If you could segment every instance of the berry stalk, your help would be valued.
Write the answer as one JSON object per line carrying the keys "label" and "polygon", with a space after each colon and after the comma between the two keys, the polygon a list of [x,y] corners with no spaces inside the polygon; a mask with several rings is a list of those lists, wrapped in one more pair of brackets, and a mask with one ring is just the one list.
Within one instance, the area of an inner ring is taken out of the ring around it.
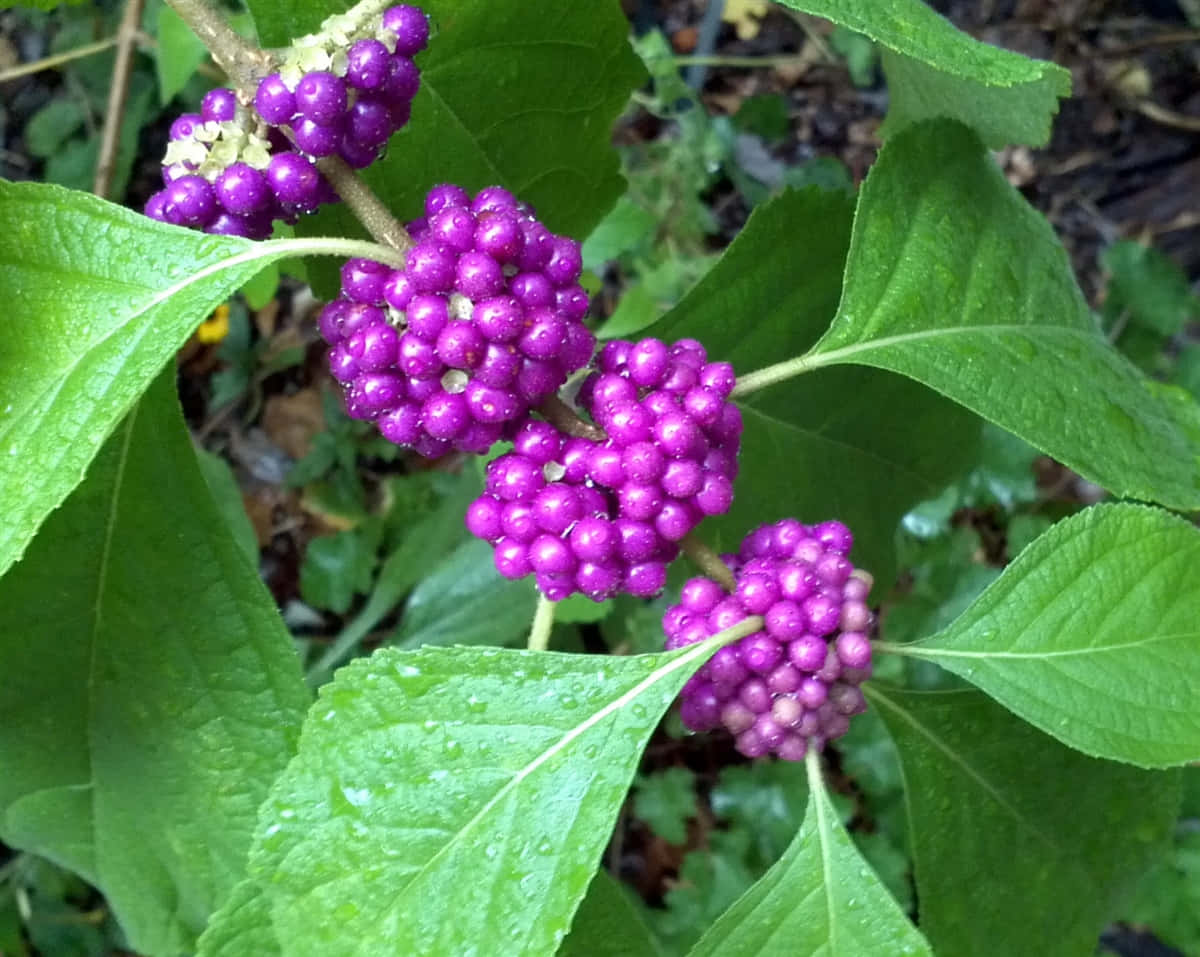
{"label": "berry stalk", "polygon": [[[232,80],[242,102],[253,103],[258,85],[276,66],[275,58],[268,52],[254,47],[233,31],[221,14],[205,0],[168,0],[169,4],[189,26]],[[315,164],[333,189],[375,240],[403,252],[414,244],[406,229],[392,215],[361,177],[338,156],[326,156]],[[389,0],[364,0],[345,15],[360,18],[380,14],[389,4]]]}
{"label": "berry stalk", "polygon": [[532,651],[546,651],[552,629],[557,603],[540,594],[538,600],[527,643],[527,648]]}
{"label": "berry stalk", "polygon": [[213,56],[215,61],[238,86],[245,89],[252,89],[259,79],[271,70],[272,59],[270,54],[252,45],[234,31],[220,12],[205,0],[167,0],[168,4],[189,26]]}

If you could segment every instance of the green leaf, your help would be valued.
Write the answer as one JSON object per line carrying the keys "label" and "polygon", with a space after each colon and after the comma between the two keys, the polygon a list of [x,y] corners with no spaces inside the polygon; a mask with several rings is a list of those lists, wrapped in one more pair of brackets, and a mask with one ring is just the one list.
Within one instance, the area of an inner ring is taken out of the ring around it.
{"label": "green leaf", "polygon": [[1061,521],[1025,549],[971,607],[946,630],[920,643],[897,646],[903,653],[931,660],[975,684],[1022,718],[1086,754],[1149,767],[1166,767],[1200,759],[1200,624],[1200,531],[1181,519],[1150,507],[1121,504],[1094,507]]}
{"label": "green leaf", "polygon": [[0,635],[0,767],[0,836],[8,844],[42,854],[78,872],[101,888],[135,948],[148,954],[189,951],[212,910],[242,875],[258,806],[295,745],[307,698],[292,643],[252,565],[232,539],[199,470],[173,391],[174,374],[162,375],[96,458],[83,485],[50,517],[25,558],[0,581],[6,624]]}
{"label": "green leaf", "polygon": [[859,854],[838,819],[822,781],[815,752],[808,757],[809,800],[803,826],[783,857],[704,934],[689,956],[736,957],[780,953],[795,957],[818,955],[825,957],[897,957],[901,955],[932,955],[927,943],[912,925]]}
{"label": "green leaf", "polygon": [[713,814],[731,829],[743,829],[750,835],[752,843],[748,850],[747,861],[760,874],[777,861],[791,843],[803,821],[808,799],[807,775],[803,766],[793,762],[779,761],[771,764],[739,765],[723,768],[709,796]]}
{"label": "green leaf", "polygon": [[[893,536],[901,516],[920,500],[933,496],[964,466],[972,450],[977,422],[928,390],[886,372],[838,369],[800,377],[777,389],[751,396],[743,405],[745,426],[737,494],[731,514],[712,522],[731,547],[753,526],[792,515],[810,523],[837,517],[855,529],[855,563],[870,569],[880,583],[891,584],[895,568]],[[732,362],[739,375],[777,361],[780,356],[802,352],[818,339],[836,309],[842,268],[849,239],[851,197],[811,188],[788,192],[758,208],[716,266],[651,332],[667,341],[689,335],[703,341],[711,357]]]}
{"label": "green leaf", "polygon": [[1111,274],[1108,298],[1105,303],[1105,312],[1115,318],[1122,310],[1129,310],[1131,321],[1165,336],[1175,335],[1188,320],[1200,316],[1200,299],[1192,293],[1187,277],[1177,265],[1160,251],[1137,242],[1128,240],[1115,243],[1103,251],[1100,262]]}
{"label": "green leaf", "polygon": [[380,621],[397,605],[408,591],[421,579],[432,564],[438,562],[467,536],[462,517],[468,504],[479,494],[479,485],[470,475],[454,478],[445,498],[421,518],[404,527],[402,540],[383,561],[373,590],[362,609],[308,671],[309,684],[318,685],[324,683]]}
{"label": "green leaf", "polygon": [[925,123],[889,141],[861,191],[839,312],[828,332],[800,364],[806,368],[849,362],[885,368],[917,379],[1006,429],[1118,495],[1148,498],[1178,509],[1200,507],[1200,409],[1185,392],[1147,379],[1104,341],[1075,282],[1066,255],[1044,217],[1029,206],[1009,184],[973,134],[954,122]]}
{"label": "green leaf", "polygon": [[601,868],[596,874],[576,914],[569,933],[558,953],[559,957],[666,957],[662,946],[647,926],[642,916],[621,884]]}
{"label": "green leaf", "polygon": [[1097,937],[1124,894],[1163,849],[1179,806],[1179,772],[1149,772],[1087,757],[1062,746],[975,691],[913,692],[870,684],[867,693],[895,740],[903,767],[922,928],[939,953],[1016,957],[1045,952],[1050,940],[1054,955],[1093,955]]}
{"label": "green leaf", "polygon": [[326,250],[360,256],[341,240],[251,242],[239,239],[215,237],[154,222],[125,208],[58,187],[0,182],[0,298],[9,305],[0,349],[0,532],[0,575],[18,558],[47,513],[64,501],[105,439],[155,375],[214,307],[268,262],[303,253]]}
{"label": "green leaf", "polygon": [[228,464],[223,458],[198,447],[196,451],[200,471],[211,493],[216,507],[235,541],[253,566],[258,567],[259,551],[256,533],[246,512],[241,490]]}
{"label": "green leaf", "polygon": [[159,7],[156,26],[157,44],[155,59],[160,101],[164,105],[168,104],[187,84],[199,66],[207,58],[207,50],[204,45],[188,26],[170,6],[164,4]]}
{"label": "green leaf", "polygon": [[252,277],[242,285],[241,291],[250,309],[256,310],[261,309],[274,299],[278,290],[280,278],[280,272],[278,264],[271,264]]}
{"label": "green leaf", "polygon": [[613,607],[612,599],[599,602],[595,602],[586,596],[577,594],[557,603],[555,611],[555,622],[562,624],[578,624],[598,622],[605,618],[611,611]]}
{"label": "green leaf", "polygon": [[887,136],[912,123],[938,116],[954,118],[975,127],[989,147],[998,148],[1013,142],[1039,146],[1048,142],[1052,118],[1058,107],[1057,101],[1070,93],[1070,73],[1052,63],[1036,60],[977,41],[959,30],[920,0],[781,0],[782,4],[814,14],[869,37],[882,47],[890,97],[889,111],[883,131]]}
{"label": "green leaf", "polygon": [[371,522],[354,529],[312,539],[308,544],[300,574],[300,588],[305,601],[316,607],[329,609],[343,615],[349,608],[355,595],[364,593],[371,587],[381,529],[378,522]]}
{"label": "green leaf", "polygon": [[[248,870],[265,902],[220,914],[201,943],[200,955],[281,953],[327,957],[368,953],[435,955],[471,953],[551,954],[560,943],[591,880],[645,743],[679,688],[716,646],[706,643],[668,654],[602,658],[498,649],[384,649],[343,669],[324,687],[304,726],[298,753],[263,806]],[[239,946],[238,932],[262,937],[261,917],[268,916],[278,951]]]}
{"label": "green leaf", "polygon": [[670,843],[683,844],[687,837],[686,821],[696,813],[695,775],[685,767],[670,767],[659,773],[639,777],[635,784],[634,813],[658,835]]}
{"label": "green leaf", "polygon": [[879,57],[875,44],[868,37],[839,25],[829,37],[830,46],[844,59],[853,84],[864,89],[874,84],[876,67]]}
{"label": "green leaf", "polygon": [[584,269],[596,270],[623,254],[639,248],[653,235],[658,223],[652,213],[628,197],[622,196],[581,245]]}
{"label": "green leaf", "polygon": [[1156,937],[1184,954],[1200,953],[1200,831],[1190,822],[1179,826],[1174,845],[1166,856],[1141,882],[1133,898],[1120,912],[1127,922],[1151,926]]}
{"label": "green leaf", "polygon": [[472,540],[464,543],[433,569],[412,592],[393,643],[408,649],[423,645],[450,644],[503,644],[527,632],[538,597],[532,578],[510,582],[495,571],[491,547],[486,542]]}
{"label": "green leaf", "polygon": [[63,145],[85,122],[85,110],[83,104],[76,98],[61,97],[53,99],[29,118],[24,130],[24,137],[27,149],[33,156],[44,158],[54,155]]}
{"label": "green leaf", "polygon": [[[389,208],[405,219],[421,214],[425,194],[437,183],[454,182],[473,192],[487,185],[502,185],[533,205],[551,231],[583,239],[626,189],[611,141],[613,123],[632,91],[645,81],[645,72],[628,43],[629,24],[617,2],[566,4],[550,1],[498,4],[490,0],[430,0],[423,4],[434,30],[428,49],[415,59],[421,70],[421,88],[413,102],[411,122],[390,141],[387,155],[365,171],[365,177]],[[248,0],[265,43],[282,43],[306,29],[313,29],[331,11],[324,0]],[[346,233],[344,212],[328,206],[327,211],[301,221],[302,234],[361,235],[359,226]]]}

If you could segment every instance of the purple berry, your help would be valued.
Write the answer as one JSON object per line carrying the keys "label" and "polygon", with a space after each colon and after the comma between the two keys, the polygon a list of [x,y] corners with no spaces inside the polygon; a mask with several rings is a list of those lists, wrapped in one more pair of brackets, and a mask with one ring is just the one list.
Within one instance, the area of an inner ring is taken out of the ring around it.
{"label": "purple berry", "polygon": [[424,49],[429,38],[429,24],[425,13],[418,7],[404,4],[389,8],[383,13],[382,24],[384,29],[392,32],[396,38],[396,52],[406,56],[412,56]]}
{"label": "purple berry", "polygon": [[283,152],[272,157],[267,170],[267,181],[272,191],[280,202],[299,206],[311,204],[315,205],[320,182],[320,176],[313,164],[306,158],[295,152]]}
{"label": "purple berry", "polygon": [[210,91],[201,99],[201,113],[205,121],[218,122],[233,121],[236,116],[238,104],[236,95],[231,89],[223,88],[217,88]]}
{"label": "purple berry", "polygon": [[178,225],[202,226],[213,218],[217,211],[217,197],[212,187],[203,177],[196,175],[187,175],[175,180],[165,190],[166,195],[163,207],[164,216],[170,221]]}
{"label": "purple berry", "polygon": [[387,78],[390,55],[386,46],[378,40],[371,38],[356,40],[347,53],[346,81],[357,90],[372,91],[382,87]]}
{"label": "purple berry", "polygon": [[327,71],[314,71],[303,76],[297,85],[294,92],[297,112],[317,125],[333,125],[347,109],[347,93],[344,81],[334,74]]}
{"label": "purple berry", "polygon": [[280,125],[289,122],[297,110],[295,96],[278,74],[271,74],[260,81],[255,97],[255,108],[262,118],[272,125]]}

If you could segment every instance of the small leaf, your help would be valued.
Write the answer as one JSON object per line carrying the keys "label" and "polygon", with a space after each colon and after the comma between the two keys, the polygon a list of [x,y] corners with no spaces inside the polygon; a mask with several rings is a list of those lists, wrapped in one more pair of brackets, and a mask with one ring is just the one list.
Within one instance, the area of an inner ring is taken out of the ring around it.
{"label": "small leaf", "polygon": [[557,953],[559,957],[667,957],[662,946],[647,926],[640,912],[630,899],[628,891],[606,871],[601,869],[596,874],[575,916],[570,933]]}
{"label": "small leaf", "polygon": [[405,652],[385,648],[344,668],[325,686],[304,727],[299,751],[263,806],[249,871],[264,902],[247,905],[248,893],[214,921],[201,944],[200,955],[273,952],[239,943],[239,932],[262,938],[262,918],[267,915],[280,953],[329,957],[366,953],[546,955],[555,952],[590,882],[646,741],[684,682],[716,647],[706,642],[669,654],[602,658],[498,649],[436,648]]}
{"label": "small leaf", "polygon": [[1057,112],[1058,100],[1070,92],[1070,73],[1052,63],[1032,59],[978,41],[960,31],[921,0],[781,0],[782,4],[814,14],[869,37],[883,48],[883,59],[891,102],[884,131],[887,136],[910,124],[936,116],[950,117],[975,127],[989,147],[999,148],[1013,142],[1039,146],[1048,142],[1052,117]]}
{"label": "small leaf", "polygon": [[1148,380],[1103,339],[1074,279],[1067,257],[1047,222],[1009,184],[973,134],[955,122],[926,122],[894,138],[882,151],[861,192],[838,316],[807,358],[811,367],[848,361],[884,368],[915,378],[1006,429],[1118,495],[1150,499],[1178,509],[1200,507],[1200,409],[1185,392]]}
{"label": "small leaf", "polygon": [[1018,957],[1045,952],[1049,940],[1056,955],[1086,957],[1094,952],[1096,938],[1134,882],[1161,853],[1179,805],[1179,772],[1149,772],[1087,757],[1070,750],[1010,714],[978,691],[912,692],[869,684],[868,697],[894,737],[903,767],[922,928],[939,953]]}
{"label": "small leaf", "polygon": [[627,197],[622,197],[592,231],[582,245],[584,269],[597,270],[608,262],[637,249],[652,236],[658,224],[653,214]]}
{"label": "small leaf", "polygon": [[928,659],[967,679],[1030,723],[1084,753],[1146,767],[1166,767],[1200,759],[1200,621],[1200,530],[1159,509],[1121,504],[1093,507],[1058,523],[1023,551],[969,609],[944,631],[922,642],[897,647],[905,654]]}
{"label": "small leaf", "polygon": [[658,835],[670,843],[683,844],[687,837],[686,823],[696,812],[695,775],[685,767],[670,767],[659,773],[640,777],[635,784],[634,813]]}
{"label": "small leaf", "polygon": [[187,84],[201,63],[206,59],[208,51],[198,37],[170,6],[163,4],[158,8],[157,27],[157,45],[155,59],[160,99],[163,105],[168,104]]}
{"label": "small leaf", "polygon": [[1111,274],[1109,296],[1105,303],[1105,312],[1115,317],[1122,310],[1128,310],[1133,321],[1164,336],[1175,335],[1187,321],[1200,315],[1200,299],[1192,293],[1187,277],[1177,265],[1158,250],[1134,241],[1120,241],[1105,249],[1101,256],[1101,263]]}
{"label": "small leaf", "polygon": [[365,593],[371,586],[381,531],[378,522],[368,522],[358,528],[312,539],[308,544],[301,570],[300,587],[305,601],[312,605],[342,614],[348,610],[356,594]]}
{"label": "small leaf", "polygon": [[532,579],[509,581],[495,571],[491,547],[486,542],[472,540],[462,544],[424,578],[412,593],[394,641],[399,647],[414,648],[422,645],[459,644],[504,644],[528,631],[538,596]]}
{"label": "small leaf", "polygon": [[24,559],[0,581],[6,626],[0,631],[0,715],[0,817],[0,838],[12,846],[42,854],[77,871],[101,889],[139,953],[188,953],[209,915],[242,875],[258,806],[295,746],[303,711],[308,703],[292,642],[251,563],[230,536],[199,470],[174,392],[174,369],[160,377],[105,446],[76,492],[49,518]]}
{"label": "small leaf", "polygon": [[808,757],[809,800],[803,826],[783,857],[705,933],[688,957],[736,957],[780,953],[795,957],[897,957],[901,955],[932,955],[928,945],[900,909],[854,847],[838,818],[820,775],[816,752]]}
{"label": "small leaf", "polygon": [[60,97],[53,99],[31,116],[26,124],[23,134],[28,152],[36,157],[47,158],[56,153],[84,123],[86,113],[83,105],[75,98]]}

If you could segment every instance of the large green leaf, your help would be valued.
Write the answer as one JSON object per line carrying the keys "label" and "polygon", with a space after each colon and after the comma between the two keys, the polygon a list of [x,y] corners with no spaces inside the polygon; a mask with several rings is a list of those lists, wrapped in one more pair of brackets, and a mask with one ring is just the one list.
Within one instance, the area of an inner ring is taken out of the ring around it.
{"label": "large green leaf", "polygon": [[1097,936],[1142,872],[1162,852],[1180,805],[1179,772],[1146,772],[1075,753],[1014,716],[977,691],[913,692],[868,684],[869,699],[895,739],[902,764],[922,926],[938,953],[1018,957],[1051,951],[1058,957],[1093,955]]}
{"label": "large green leaf", "polygon": [[246,887],[201,942],[201,955],[270,954],[263,946],[262,916],[268,915],[277,946],[291,957],[392,953],[438,955],[467,953],[550,954],[562,940],[592,877],[646,741],[679,688],[717,646],[711,641],[675,653],[605,658],[487,648],[385,649],[345,667],[324,687],[305,724],[297,756],[276,784],[262,810],[248,870],[263,899],[256,903]]}
{"label": "large green leaf", "polygon": [[1052,118],[1058,107],[1058,99],[1070,93],[1070,73],[1052,63],[1032,59],[981,42],[960,31],[921,0],[780,0],[784,5],[815,14],[869,36],[883,48],[883,62],[888,81],[890,99],[885,134],[896,131],[911,123],[937,116],[951,117],[975,127],[990,147],[997,148],[1013,142],[1040,146],[1048,142]]}
{"label": "large green leaf", "polygon": [[[366,179],[396,215],[410,219],[420,214],[425,193],[437,183],[453,182],[473,191],[488,185],[503,185],[537,208],[539,217],[554,231],[583,239],[625,190],[617,155],[610,142],[613,123],[632,91],[645,81],[645,71],[628,43],[629,24],[615,0],[591,3],[562,3],[555,0],[499,4],[491,0],[430,0],[422,5],[431,18],[433,33],[428,48],[415,59],[423,74],[409,124],[390,141],[387,155],[364,172]],[[332,5],[322,0],[248,0],[265,42],[281,44],[305,30],[314,29]],[[357,235],[358,229],[341,209],[332,207],[300,224],[303,234]]]}
{"label": "large green leaf", "polygon": [[606,871],[601,869],[596,874],[577,911],[569,933],[558,953],[559,957],[665,957],[665,951],[645,922],[642,915],[632,902],[626,889]]}
{"label": "large green leaf", "polygon": [[[890,373],[872,369],[826,369],[745,399],[741,467],[733,510],[714,523],[730,547],[755,525],[791,516],[814,522],[836,517],[848,523],[856,534],[855,560],[886,584],[895,576],[894,533],[901,516],[917,502],[936,495],[970,458],[978,430],[975,419],[929,390]],[[756,210],[741,233],[701,282],[649,332],[668,340],[688,336],[702,340],[712,358],[730,361],[741,374],[808,349],[823,333],[836,309],[843,265],[849,241],[852,199],[841,193],[811,189],[787,192]]]}
{"label": "large green leaf", "polygon": [[83,874],[105,893],[136,950],[157,955],[190,950],[209,915],[242,875],[259,804],[292,753],[308,699],[292,644],[248,556],[235,544],[199,470],[174,394],[174,375],[165,373],[129,415],[93,463],[86,480],[47,522],[24,559],[0,583],[5,622],[0,637],[0,833],[5,843],[45,855]]}
{"label": "large green leaf", "polygon": [[0,183],[0,298],[6,305],[5,335],[0,339],[0,526],[0,575],[19,557],[44,517],[66,498],[105,439],[157,373],[211,309],[268,262],[303,253],[370,256],[373,247],[341,240],[259,242],[210,236],[154,222],[131,211],[87,195],[47,185]]}
{"label": "large green leaf", "polygon": [[770,955],[794,957],[886,957],[932,956],[928,944],[912,925],[856,849],[840,822],[821,778],[815,751],[807,760],[810,795],[803,825],[782,858],[717,920],[690,952],[689,957],[759,957]]}
{"label": "large green leaf", "polygon": [[956,122],[935,121],[912,128],[885,145],[861,192],[839,311],[828,332],[798,366],[811,369],[841,362],[869,365],[911,376],[959,402],[1117,494],[1151,499],[1179,509],[1200,507],[1200,408],[1185,391],[1151,382],[1102,338],[1073,277],[1067,257],[1044,217],[1029,206],[1007,182],[974,135]]}
{"label": "large green leaf", "polygon": [[433,569],[413,590],[394,640],[401,647],[441,644],[503,644],[528,631],[538,600],[532,577],[513,582],[498,575],[493,561],[492,548],[485,542],[474,540],[464,543]]}
{"label": "large green leaf", "polygon": [[1027,547],[961,617],[939,634],[918,643],[895,646],[902,653],[931,660],[969,680],[1027,721],[1084,753],[1147,767],[1163,767],[1200,760],[1200,561],[1200,530],[1166,512],[1143,506],[1120,504],[1094,507],[1058,523]]}

